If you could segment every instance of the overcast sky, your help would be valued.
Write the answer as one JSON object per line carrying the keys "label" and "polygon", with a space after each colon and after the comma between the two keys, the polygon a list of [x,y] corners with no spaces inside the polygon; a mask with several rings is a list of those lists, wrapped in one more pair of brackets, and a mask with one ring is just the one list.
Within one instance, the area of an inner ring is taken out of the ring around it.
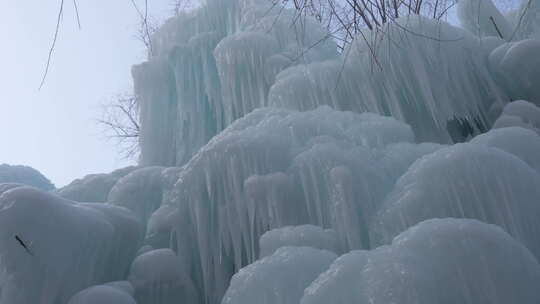
{"label": "overcast sky", "polygon": [[[0,60],[0,163],[29,165],[39,170],[58,186],[62,186],[77,178],[90,173],[107,172],[130,164],[119,157],[114,142],[107,142],[101,128],[94,122],[100,115],[100,105],[118,94],[131,91],[130,66],[144,60],[144,46],[134,37],[139,19],[129,0],[78,0],[82,29],[78,29],[71,0],[67,0],[62,24],[50,71],[44,87],[39,92],[38,89],[52,39],[60,0],[0,0],[2,10]],[[151,0],[150,5],[151,12],[160,18],[170,15],[170,0]]]}

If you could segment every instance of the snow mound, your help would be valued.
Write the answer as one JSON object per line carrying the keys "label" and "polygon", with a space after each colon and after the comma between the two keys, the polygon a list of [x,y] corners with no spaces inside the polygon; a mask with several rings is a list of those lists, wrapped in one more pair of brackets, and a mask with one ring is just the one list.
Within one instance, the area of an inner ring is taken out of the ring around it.
{"label": "snow mound", "polygon": [[69,300],[68,304],[136,304],[135,300],[127,293],[114,287],[105,285],[98,285],[83,290],[79,292],[75,295]]}
{"label": "snow mound", "polygon": [[262,235],[259,241],[260,245],[260,258],[272,255],[276,250],[282,247],[288,247],[292,246],[299,247],[309,247],[327,250],[336,253],[340,253],[339,242],[336,232],[330,229],[323,229],[319,227],[311,225],[303,225],[299,226],[291,226],[275,229],[267,232]]}
{"label": "snow mound", "polygon": [[422,222],[397,236],[389,246],[383,246],[371,251],[354,251],[340,257],[306,289],[300,304],[319,304],[328,303],[339,304],[362,303],[382,304],[391,303],[414,304],[442,304],[465,303],[471,304],[494,303],[514,303],[531,304],[540,302],[540,292],[536,286],[540,275],[540,267],[533,255],[522,245],[497,226],[466,219],[435,219]]}
{"label": "snow mound", "polygon": [[320,273],[326,270],[338,256],[328,251],[305,247],[282,247],[273,254],[241,269],[238,273],[233,276],[230,286],[222,300],[221,304],[235,304],[262,303],[285,304],[297,304],[301,298],[304,290]]}
{"label": "snow mound", "polygon": [[462,218],[471,218],[498,225],[530,249],[533,254],[540,258],[540,244],[537,237],[540,232],[540,226],[536,224],[540,211],[540,206],[537,199],[540,194],[540,174],[517,157],[502,150],[475,144],[458,144],[423,157],[414,163],[398,181],[371,226],[371,233],[373,244],[389,243],[392,238],[408,228],[426,219],[451,217]]}

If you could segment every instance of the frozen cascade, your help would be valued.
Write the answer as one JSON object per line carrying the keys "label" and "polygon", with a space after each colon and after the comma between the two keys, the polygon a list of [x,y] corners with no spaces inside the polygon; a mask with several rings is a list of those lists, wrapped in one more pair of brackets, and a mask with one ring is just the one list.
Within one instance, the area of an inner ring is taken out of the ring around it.
{"label": "frozen cascade", "polygon": [[371,251],[353,251],[340,257],[305,290],[300,304],[351,304],[385,304],[390,303],[413,304],[453,304],[458,303],[471,304],[490,303],[497,304],[512,303],[531,304],[540,302],[540,292],[536,284],[540,278],[540,266],[531,253],[523,246],[497,226],[485,224],[475,220],[463,219],[433,219],[421,223],[403,232],[393,240],[391,245],[380,247]]}
{"label": "frozen cascade", "polygon": [[204,146],[181,171],[170,201],[165,204],[177,206],[178,220],[175,225],[177,247],[187,264],[195,268],[191,270],[195,282],[205,293],[207,303],[217,303],[226,290],[229,278],[242,267],[256,260],[259,254],[258,242],[261,235],[271,229],[289,225],[309,224],[335,229],[340,237],[340,246],[346,251],[352,248],[365,248],[369,246],[367,226],[379,203],[391,188],[393,182],[384,171],[376,156],[387,144],[412,141],[413,137],[410,127],[391,118],[378,116],[370,113],[363,114],[335,111],[326,106],[312,111],[302,112],[268,108],[256,110],[235,122]]}
{"label": "frozen cascade", "polygon": [[85,177],[49,194],[23,185],[33,178],[14,181],[12,171],[0,191],[0,304],[124,303],[128,304],[361,303],[446,304],[539,303],[540,213],[540,117],[538,83],[538,0],[525,1],[516,13],[501,15],[488,0],[460,0],[462,28],[416,16],[401,18],[359,38],[339,55],[325,28],[310,18],[294,24],[295,12],[264,0],[206,0],[197,8],[171,18],[153,35],[147,61],[132,68],[135,92],[140,108],[140,166]]}
{"label": "frozen cascade", "polygon": [[267,106],[267,94],[276,74],[285,68],[296,64],[337,57],[336,44],[331,40],[320,41],[326,34],[317,22],[308,19],[305,24],[292,26],[294,13],[273,6],[266,1],[214,0],[205,3],[193,12],[184,13],[168,21],[152,38],[152,51],[148,61],[133,68],[135,91],[139,99],[141,114],[141,165],[181,165],[188,161],[209,139],[235,120],[257,108]]}
{"label": "frozen cascade", "polygon": [[383,34],[373,33],[365,39],[356,39],[351,48],[345,51],[344,58],[292,67],[280,73],[269,93],[269,101],[271,105],[301,110],[312,109],[322,104],[327,104],[336,109],[363,112],[367,111],[392,116],[411,125],[418,140],[448,143],[462,140],[468,137],[456,133],[448,122],[457,119],[465,120],[470,126],[473,134],[489,129],[492,123],[487,114],[491,105],[495,103],[506,103],[507,98],[494,81],[486,65],[485,52],[479,50],[485,47],[482,40],[463,30],[442,22],[438,22],[418,16],[402,18],[384,27]]}

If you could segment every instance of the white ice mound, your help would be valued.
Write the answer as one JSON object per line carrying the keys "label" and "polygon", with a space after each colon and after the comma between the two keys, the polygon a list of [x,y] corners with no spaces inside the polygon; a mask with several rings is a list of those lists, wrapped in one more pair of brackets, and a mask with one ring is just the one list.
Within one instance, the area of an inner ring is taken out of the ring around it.
{"label": "white ice mound", "polygon": [[122,279],[126,272],[126,263],[134,253],[136,247],[137,239],[129,236],[137,235],[138,231],[132,224],[129,211],[122,209],[106,210],[75,203],[30,187],[18,187],[3,193],[0,197],[0,275],[1,288],[0,303],[24,304],[41,303],[45,304],[64,303],[76,292],[86,287],[108,281]]}
{"label": "white ice mound", "polygon": [[[312,111],[302,112],[271,108],[258,109],[238,120],[214,138],[193,157],[178,174],[178,181],[167,205],[175,206],[178,213],[174,228],[179,255],[189,260],[195,274],[194,281],[213,303],[220,300],[226,289],[228,280],[239,269],[255,261],[259,255],[258,240],[263,233],[275,228],[308,224],[334,229],[340,237],[340,244],[343,250],[369,247],[367,224],[394,182],[381,169],[374,155],[387,144],[414,140],[410,127],[391,118],[368,113],[360,114],[332,110],[328,107],[321,107]],[[156,215],[155,219],[162,218],[166,221],[166,216]],[[160,227],[153,222],[152,227]]]}
{"label": "white ice mound", "polygon": [[303,111],[327,104],[336,109],[358,112],[371,112],[392,116],[411,125],[418,140],[448,143],[463,138],[455,137],[454,130],[448,130],[447,122],[459,118],[469,122],[474,133],[487,129],[492,122],[484,115],[492,103],[507,99],[495,83],[486,65],[484,46],[481,40],[466,31],[443,22],[438,22],[418,16],[398,19],[394,22],[389,22],[382,30],[370,35],[366,34],[367,38],[359,37],[341,59],[295,66],[280,72],[269,92],[269,104]]}
{"label": "white ice mound", "polygon": [[526,128],[534,131],[540,135],[540,108],[529,102],[523,100],[519,100],[510,103],[505,106],[501,115],[496,121],[493,126],[493,128],[501,128],[513,126]]}
{"label": "white ice mound", "polygon": [[57,194],[62,197],[71,200],[79,202],[106,202],[109,193],[111,189],[119,179],[133,171],[137,167],[128,167],[116,170],[108,174],[90,174],[80,179],[76,179],[68,185],[62,188],[57,190]]}
{"label": "white ice mound", "polygon": [[37,170],[31,167],[19,165],[0,164],[0,183],[17,183],[26,185],[38,188],[45,191],[53,190],[55,187],[44,175]]}
{"label": "white ice mound", "polygon": [[135,298],[138,303],[167,304],[177,303],[198,304],[200,300],[198,293],[188,275],[187,271],[182,266],[182,262],[172,250],[168,249],[159,249],[147,252],[137,257],[132,264],[129,277],[129,280],[135,289]]}
{"label": "white ice mound", "polygon": [[490,68],[496,76],[497,81],[506,91],[513,100],[525,99],[537,105],[540,105],[540,58],[538,55],[540,52],[540,39],[528,39],[515,42],[507,43],[500,46],[493,51],[489,57],[489,62]]}
{"label": "white ice mound", "polygon": [[109,193],[107,201],[111,204],[124,207],[132,211],[144,226],[143,233],[144,233],[148,219],[155,210],[158,209],[162,202],[163,191],[162,184],[161,173],[164,168],[160,167],[145,167],[134,171],[118,180]]}
{"label": "white ice mound", "polygon": [[390,303],[411,304],[453,304],[457,303],[478,304],[490,303],[497,304],[514,303],[531,304],[540,302],[540,291],[537,286],[540,275],[540,267],[533,255],[522,245],[497,226],[467,219],[435,219],[423,222],[407,230],[394,239],[391,245],[380,247],[371,251],[354,251],[340,257],[306,289],[300,304],[386,304]]}
{"label": "white ice mound", "polygon": [[497,224],[530,249],[533,254],[540,258],[540,244],[538,237],[540,230],[537,219],[540,215],[540,174],[517,157],[502,150],[474,144],[458,144],[423,157],[414,163],[398,181],[371,226],[372,241],[379,244],[388,243],[397,235],[408,228],[426,219],[450,217],[478,219],[488,223]]}
{"label": "white ice mound", "polygon": [[507,152],[513,154],[521,159],[534,169],[540,172],[540,135],[531,130],[518,127],[508,127],[506,128],[500,128],[491,130],[474,138],[471,143],[483,145],[498,148]]}
{"label": "white ice mound", "polygon": [[222,300],[221,304],[242,304],[261,303],[284,304],[297,304],[301,298],[306,287],[321,273],[326,270],[337,257],[337,255],[328,251],[316,249],[308,247],[282,247],[273,254],[241,269],[238,273],[234,275],[231,281],[230,286]]}
{"label": "white ice mound", "polygon": [[263,234],[259,240],[260,246],[260,258],[272,255],[276,250],[282,247],[288,247],[292,246],[299,247],[309,247],[327,250],[336,253],[340,253],[340,247],[339,240],[335,231],[331,229],[323,229],[319,227],[311,225],[303,225],[299,226],[290,226],[274,229]]}
{"label": "white ice mound", "polygon": [[131,295],[117,288],[111,286],[105,285],[98,285],[83,290],[79,292],[75,295],[69,300],[68,304],[137,304]]}

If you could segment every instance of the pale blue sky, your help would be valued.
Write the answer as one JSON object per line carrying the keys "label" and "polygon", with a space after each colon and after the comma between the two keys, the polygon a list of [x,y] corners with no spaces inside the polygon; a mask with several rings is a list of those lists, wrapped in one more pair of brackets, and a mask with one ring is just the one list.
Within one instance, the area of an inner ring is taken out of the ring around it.
{"label": "pale blue sky", "polygon": [[[130,163],[119,158],[114,143],[106,141],[101,128],[93,121],[100,116],[100,104],[120,93],[129,91],[131,86],[130,66],[144,60],[144,47],[135,37],[138,21],[138,17],[129,0],[78,0],[82,29],[78,30],[71,0],[66,0],[63,22],[48,78],[42,90],[38,91],[40,81],[53,35],[60,0],[0,0],[2,10],[0,60],[0,163],[29,165],[39,170],[60,187],[74,179],[90,173],[107,172]],[[170,0],[151,0],[150,7],[152,13],[163,18],[170,13]]]}

